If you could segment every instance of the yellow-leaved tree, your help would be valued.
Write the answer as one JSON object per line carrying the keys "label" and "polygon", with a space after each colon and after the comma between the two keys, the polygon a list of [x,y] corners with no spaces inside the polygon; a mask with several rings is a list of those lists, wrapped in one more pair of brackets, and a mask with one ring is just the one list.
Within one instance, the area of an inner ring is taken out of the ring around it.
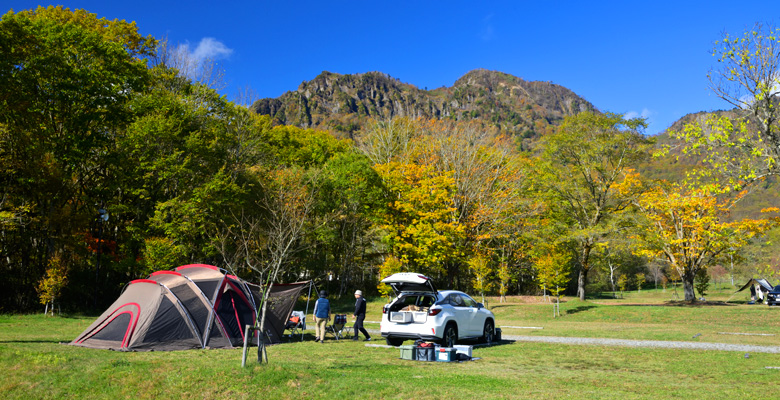
{"label": "yellow-leaved tree", "polygon": [[[396,273],[403,272],[412,272],[406,270],[403,263],[396,257],[390,254],[379,267],[379,272],[380,280]],[[392,300],[394,294],[392,288],[388,285],[380,282],[377,287],[378,291],[382,296],[387,298],[388,302]]]}
{"label": "yellow-leaved tree", "polygon": [[[697,273],[715,263],[719,258],[746,244],[748,240],[767,231],[778,224],[778,218],[729,220],[729,211],[742,195],[722,198],[706,188],[692,188],[679,184],[661,183],[644,194],[636,203],[639,208],[650,221],[644,238],[646,246],[640,253],[653,257],[663,257],[681,278],[683,282],[685,301],[695,301],[694,282]],[[778,212],[777,208],[762,210],[766,212]]]}
{"label": "yellow-leaved tree", "polygon": [[570,256],[556,246],[552,245],[542,245],[539,249],[539,254],[535,257],[534,267],[537,273],[537,280],[540,286],[545,290],[549,291],[556,299],[554,306],[554,316],[560,316],[559,306],[560,302],[560,295],[565,289],[570,279],[572,268]]}
{"label": "yellow-leaved tree", "polygon": [[381,227],[384,232],[384,239],[390,254],[397,258],[405,267],[413,271],[428,275],[439,276],[444,273],[444,265],[453,258],[459,257],[459,252],[453,250],[455,244],[460,242],[465,229],[455,221],[452,197],[454,188],[451,176],[436,173],[430,166],[392,162],[374,166],[385,183],[391,197],[387,206],[388,211],[385,216]]}
{"label": "yellow-leaved tree", "polygon": [[485,302],[485,293],[490,291],[494,287],[491,277],[493,270],[490,265],[491,260],[483,254],[478,253],[472,257],[467,261],[472,278],[471,282],[473,287],[480,295],[483,305]]}
{"label": "yellow-leaved tree", "polygon": [[60,296],[62,289],[67,285],[67,268],[60,255],[58,254],[49,260],[45,275],[38,283],[37,290],[39,295],[40,303],[46,306],[46,311],[51,310],[51,315],[54,316],[55,301]]}

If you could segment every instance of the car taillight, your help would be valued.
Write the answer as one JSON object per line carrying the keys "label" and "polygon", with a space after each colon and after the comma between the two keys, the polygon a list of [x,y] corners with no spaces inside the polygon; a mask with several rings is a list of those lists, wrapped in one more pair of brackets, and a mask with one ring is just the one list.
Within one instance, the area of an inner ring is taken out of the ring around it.
{"label": "car taillight", "polygon": [[382,313],[385,314],[387,313],[387,306],[384,306],[382,309]]}
{"label": "car taillight", "polygon": [[443,310],[441,309],[430,309],[428,315],[430,316],[434,316],[438,314]]}

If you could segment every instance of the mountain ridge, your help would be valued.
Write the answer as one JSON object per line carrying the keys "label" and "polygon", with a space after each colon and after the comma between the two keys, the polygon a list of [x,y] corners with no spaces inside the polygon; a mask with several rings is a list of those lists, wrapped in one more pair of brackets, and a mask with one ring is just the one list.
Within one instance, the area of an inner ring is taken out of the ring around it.
{"label": "mountain ridge", "polygon": [[351,136],[372,119],[387,119],[397,116],[434,118],[441,119],[449,118],[461,121],[478,120],[503,132],[529,141],[552,130],[565,116],[584,111],[598,111],[595,106],[569,89],[550,82],[530,81],[502,72],[478,69],[470,71],[454,82],[452,86],[426,90],[399,80],[381,72],[369,72],[357,74],[339,74],[325,71],[309,81],[302,82],[296,90],[287,92],[277,98],[267,98],[256,101],[251,108],[257,113],[271,116],[275,124],[288,125],[329,131],[337,136]]}

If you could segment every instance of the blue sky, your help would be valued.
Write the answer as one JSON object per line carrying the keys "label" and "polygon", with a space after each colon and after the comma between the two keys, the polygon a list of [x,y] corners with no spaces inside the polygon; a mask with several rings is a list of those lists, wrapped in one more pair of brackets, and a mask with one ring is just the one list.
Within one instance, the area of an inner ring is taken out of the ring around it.
{"label": "blue sky", "polygon": [[185,45],[194,56],[216,57],[224,68],[228,85],[225,94],[232,99],[240,88],[250,88],[261,97],[276,97],[325,71],[346,74],[380,71],[422,89],[449,86],[468,71],[479,68],[501,71],[532,81],[549,81],[567,87],[602,110],[648,118],[650,135],[659,132],[687,113],[720,109],[729,107],[708,90],[707,72],[717,64],[710,50],[724,31],[738,35],[758,22],[780,25],[780,1],[735,1],[521,1],[209,1],[64,1],[57,3],[4,0],[4,11],[30,9],[39,5],[60,4],[73,9],[82,8],[108,19],[118,18],[136,22],[141,33],[168,38],[174,44]]}

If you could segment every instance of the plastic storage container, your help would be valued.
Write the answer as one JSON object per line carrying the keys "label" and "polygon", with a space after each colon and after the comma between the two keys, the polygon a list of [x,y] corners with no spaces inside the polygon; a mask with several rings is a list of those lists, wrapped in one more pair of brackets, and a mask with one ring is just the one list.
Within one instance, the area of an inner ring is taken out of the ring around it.
{"label": "plastic storage container", "polygon": [[436,349],[436,353],[437,361],[444,362],[451,362],[456,360],[456,351],[454,348],[446,347],[441,347]]}
{"label": "plastic storage container", "polygon": [[416,347],[413,345],[403,345],[401,346],[400,347],[400,358],[406,360],[416,360]]}
{"label": "plastic storage container", "polygon": [[412,315],[412,321],[416,323],[425,323],[427,319],[427,312],[413,312]]}
{"label": "plastic storage container", "polygon": [[437,361],[436,354],[437,347],[416,347],[416,361]]}
{"label": "plastic storage container", "polygon": [[472,356],[472,351],[473,347],[469,345],[454,345],[453,347],[456,351],[456,353],[460,354],[464,354],[470,358],[474,356]]}
{"label": "plastic storage container", "polygon": [[391,312],[389,318],[390,321],[398,323],[407,323],[411,322],[412,318],[412,313],[410,312]]}

